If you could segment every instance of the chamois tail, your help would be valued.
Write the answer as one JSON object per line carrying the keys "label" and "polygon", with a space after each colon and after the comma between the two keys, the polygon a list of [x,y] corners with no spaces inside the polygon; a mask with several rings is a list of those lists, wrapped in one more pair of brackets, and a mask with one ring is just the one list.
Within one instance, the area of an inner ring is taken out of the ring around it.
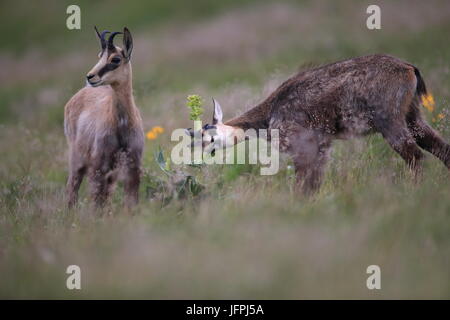
{"label": "chamois tail", "polygon": [[425,83],[421,75],[419,70],[415,67],[413,65],[415,75],[417,79],[417,81],[416,92],[419,97],[428,95],[427,94],[427,91]]}

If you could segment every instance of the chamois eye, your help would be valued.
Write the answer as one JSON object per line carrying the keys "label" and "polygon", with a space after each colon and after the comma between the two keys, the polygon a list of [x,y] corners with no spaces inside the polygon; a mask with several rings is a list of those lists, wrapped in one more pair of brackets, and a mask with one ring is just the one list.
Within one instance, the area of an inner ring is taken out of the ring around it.
{"label": "chamois eye", "polygon": [[121,61],[121,59],[117,57],[113,57],[115,58],[112,58],[111,63],[115,64],[119,64]]}

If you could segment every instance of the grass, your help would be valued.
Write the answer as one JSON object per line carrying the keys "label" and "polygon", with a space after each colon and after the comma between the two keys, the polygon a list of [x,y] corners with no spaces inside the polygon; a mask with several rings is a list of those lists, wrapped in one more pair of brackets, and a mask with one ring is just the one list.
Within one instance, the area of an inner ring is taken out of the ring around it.
{"label": "grass", "polygon": [[[448,170],[432,156],[427,157],[423,181],[416,186],[402,161],[379,136],[335,143],[323,186],[318,194],[310,199],[300,198],[293,190],[294,179],[289,159],[283,159],[279,174],[272,176],[260,176],[258,166],[240,165],[177,168],[190,173],[205,188],[198,197],[146,198],[147,190],[160,180],[170,186],[170,180],[159,168],[154,156],[161,146],[166,155],[171,151],[170,132],[176,128],[192,126],[185,103],[188,94],[200,94],[207,102],[212,95],[222,104],[226,118],[232,117],[262,100],[283,81],[301,67],[376,52],[390,53],[418,65],[438,105],[433,115],[423,110],[429,122],[439,111],[447,114],[445,118],[433,124],[449,142],[450,131],[448,123],[450,94],[448,28],[449,6],[438,0],[426,5],[401,1],[382,5],[382,31],[365,30],[365,3],[345,1],[337,8],[326,2],[222,2],[200,1],[190,8],[186,4],[156,1],[140,6],[135,3],[123,8],[119,4],[79,2],[85,15],[82,31],[70,32],[57,24],[63,22],[65,3],[61,3],[35,8],[15,1],[7,15],[2,9],[2,22],[14,27],[0,48],[0,80],[0,137],[0,298],[317,298],[450,298],[450,185]],[[146,131],[157,125],[166,129],[157,139],[146,142],[140,204],[131,214],[121,208],[122,192],[119,187],[108,210],[97,212],[90,208],[86,184],[82,186],[79,209],[65,209],[64,189],[67,173],[67,149],[62,128],[64,103],[82,86],[84,74],[94,63],[98,44],[86,26],[93,23],[118,30],[124,23],[130,27],[135,38],[135,53],[133,57],[135,97],[142,112]],[[66,267],[72,264],[80,265],[82,272],[82,291],[66,290]],[[366,288],[366,267],[372,264],[380,265],[382,274],[382,289],[371,291]],[[19,13],[26,18],[21,25],[14,24]],[[211,117],[210,106],[205,109],[205,120]]]}

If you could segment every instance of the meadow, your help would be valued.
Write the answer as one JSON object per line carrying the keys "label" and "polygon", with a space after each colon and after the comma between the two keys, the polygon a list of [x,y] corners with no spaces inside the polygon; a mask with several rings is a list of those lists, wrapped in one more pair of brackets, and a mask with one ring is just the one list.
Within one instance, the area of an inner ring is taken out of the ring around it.
{"label": "meadow", "polygon": [[[404,162],[378,135],[335,143],[322,188],[310,199],[294,193],[294,175],[289,158],[283,158],[279,174],[261,177],[258,165],[171,166],[173,170],[192,176],[201,189],[181,188],[178,174],[170,176],[160,169],[156,156],[161,149],[166,158],[174,144],[169,135],[176,128],[192,127],[186,102],[187,95],[199,94],[206,99],[204,120],[212,118],[211,96],[221,102],[226,120],[238,115],[264,99],[287,78],[304,68],[366,54],[383,53],[394,55],[418,66],[436,102],[434,110],[422,110],[429,123],[450,142],[450,3],[446,1],[377,1],[382,11],[382,30],[367,30],[366,23],[368,1],[197,1],[193,2],[152,0],[142,3],[135,1],[78,1],[82,14],[82,30],[68,30],[65,25],[67,1],[46,1],[46,5],[17,0],[0,4],[0,20],[5,31],[0,49],[0,298],[33,298],[256,299],[375,299],[450,298],[450,182],[448,170],[435,158],[427,153],[423,181],[415,184]],[[68,99],[83,86],[86,73],[97,61],[99,46],[93,30],[95,24],[101,29],[118,30],[129,26],[134,38],[133,77],[135,100],[141,111],[146,132],[157,126],[165,131],[146,140],[139,205],[130,213],[121,206],[123,194],[119,184],[108,210],[96,211],[91,208],[86,182],[82,185],[79,207],[73,210],[66,209],[64,192],[67,175],[67,147],[63,130],[63,108]],[[66,267],[74,264],[81,267],[82,290],[66,289]],[[373,264],[381,266],[382,290],[368,290],[366,268]]]}

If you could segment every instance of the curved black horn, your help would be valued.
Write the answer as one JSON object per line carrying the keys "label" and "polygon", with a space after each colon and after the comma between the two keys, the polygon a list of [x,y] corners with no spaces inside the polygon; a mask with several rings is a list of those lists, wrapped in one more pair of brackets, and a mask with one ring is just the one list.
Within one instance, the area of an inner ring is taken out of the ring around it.
{"label": "curved black horn", "polygon": [[114,32],[109,36],[108,43],[108,49],[110,50],[114,50],[115,48],[113,41],[114,41],[114,37],[118,34],[122,34],[122,32]]}
{"label": "curved black horn", "polygon": [[105,30],[100,34],[96,26],[94,26],[96,32],[98,37],[100,40],[102,50],[104,50],[106,47],[106,42],[105,35],[108,33],[110,33],[110,31]]}
{"label": "curved black horn", "polygon": [[103,51],[106,47],[106,40],[105,38],[106,34],[110,33],[111,32],[106,30],[102,32],[100,37],[102,49]]}

